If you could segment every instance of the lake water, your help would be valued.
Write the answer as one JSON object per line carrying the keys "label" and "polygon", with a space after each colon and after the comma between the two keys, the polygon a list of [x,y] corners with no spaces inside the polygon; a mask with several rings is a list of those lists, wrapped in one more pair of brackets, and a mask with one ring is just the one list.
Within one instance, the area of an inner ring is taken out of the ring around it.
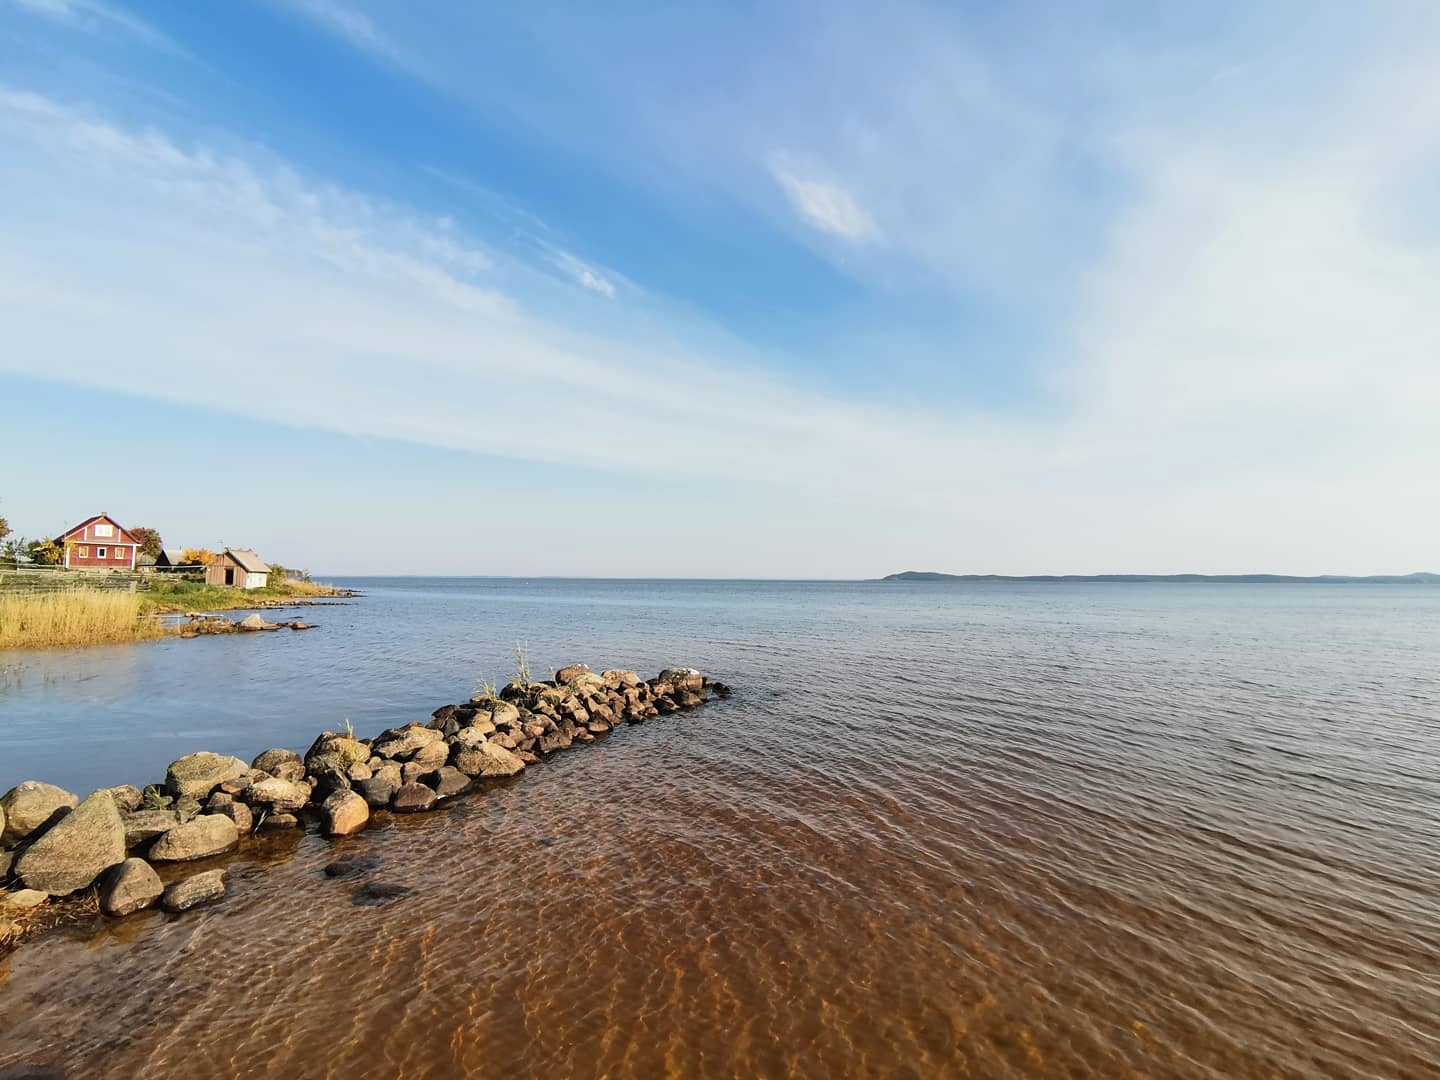
{"label": "lake water", "polygon": [[265,840],[234,862],[226,901],[178,918],[153,912],[26,945],[0,964],[0,1065],[50,1064],[112,1076],[799,1076],[1416,1077],[1440,1074],[1440,588],[1402,586],[1006,585],[519,581],[357,580],[363,599],[306,613],[319,630],[0,657],[0,789],[30,777],[74,788],[158,780],[172,757],[201,748],[251,756],[271,744],[303,750],[315,732],[349,722],[362,734],[417,718],[513,672],[518,638],[537,677],[573,660],[652,673],[669,664],[696,665],[733,686],[734,696],[689,714],[621,728],[437,814],[385,821],[339,848],[382,858],[378,878],[415,889],[387,907],[356,906],[353,885],[320,873],[338,847],[313,836]]}

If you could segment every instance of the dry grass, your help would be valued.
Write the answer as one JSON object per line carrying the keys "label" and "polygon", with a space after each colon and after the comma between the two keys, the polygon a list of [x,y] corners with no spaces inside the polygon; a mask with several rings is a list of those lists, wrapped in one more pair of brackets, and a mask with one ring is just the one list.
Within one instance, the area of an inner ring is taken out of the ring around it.
{"label": "dry grass", "polygon": [[139,594],[114,591],[75,590],[64,592],[26,594],[0,593],[0,649],[76,646],[144,640],[161,636],[164,632],[158,621],[144,614],[142,598]]}
{"label": "dry grass", "polygon": [[329,597],[346,595],[345,591],[334,586],[308,581],[289,581],[279,588],[289,595],[300,597]]}

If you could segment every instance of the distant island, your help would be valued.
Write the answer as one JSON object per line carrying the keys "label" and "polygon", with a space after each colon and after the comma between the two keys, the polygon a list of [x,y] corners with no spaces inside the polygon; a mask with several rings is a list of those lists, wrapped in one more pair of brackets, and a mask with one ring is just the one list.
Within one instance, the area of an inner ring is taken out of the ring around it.
{"label": "distant island", "polygon": [[1203,574],[1195,573],[1171,574],[1038,575],[952,574],[936,572],[905,571],[884,576],[880,581],[891,582],[1023,583],[1221,583],[1240,584],[1263,583],[1319,583],[1336,584],[1359,583],[1390,584],[1440,584],[1440,574],[1419,572],[1403,575],[1348,576],[1342,575],[1299,576],[1272,574]]}

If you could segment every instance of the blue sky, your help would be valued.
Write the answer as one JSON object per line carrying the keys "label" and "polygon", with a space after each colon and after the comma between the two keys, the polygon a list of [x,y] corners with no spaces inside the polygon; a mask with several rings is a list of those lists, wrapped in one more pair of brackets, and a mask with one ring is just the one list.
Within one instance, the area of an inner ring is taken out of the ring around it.
{"label": "blue sky", "polygon": [[1039,4],[479,4],[303,0],[233,3],[0,0],[0,454],[0,515],[35,536],[102,509],[178,543],[251,545],[275,560],[327,572],[856,577],[915,567],[978,572],[1220,571],[1393,572],[1435,567],[1440,502],[1429,497],[1440,458],[1440,213],[1440,9],[1429,3]]}

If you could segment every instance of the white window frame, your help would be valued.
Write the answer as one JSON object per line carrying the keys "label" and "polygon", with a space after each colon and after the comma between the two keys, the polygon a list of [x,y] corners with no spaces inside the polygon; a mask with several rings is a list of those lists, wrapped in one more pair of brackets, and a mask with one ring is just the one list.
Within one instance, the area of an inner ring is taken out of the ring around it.
{"label": "white window frame", "polygon": [[103,546],[96,546],[96,558],[101,559],[107,558],[107,547]]}
{"label": "white window frame", "polygon": [[96,523],[92,529],[92,533],[95,538],[111,538],[114,534],[113,526],[107,523]]}

